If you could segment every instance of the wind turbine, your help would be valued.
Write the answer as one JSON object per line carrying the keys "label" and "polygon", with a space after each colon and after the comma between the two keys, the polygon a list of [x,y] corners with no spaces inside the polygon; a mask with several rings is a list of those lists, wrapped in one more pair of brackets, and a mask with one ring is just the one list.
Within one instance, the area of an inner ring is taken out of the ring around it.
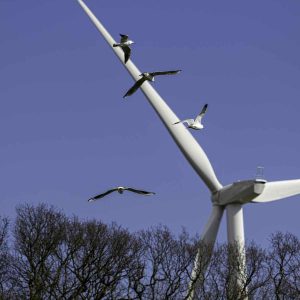
{"label": "wind turbine", "polygon": [[[171,125],[180,120],[151,85],[146,81],[140,88],[158,115],[172,137],[188,161],[207,186],[211,193],[212,209],[211,214],[202,234],[201,239],[203,243],[208,245],[213,246],[215,242],[221,219],[226,208],[227,226],[227,233],[228,243],[233,245],[238,244],[241,250],[240,257],[246,259],[243,252],[244,242],[243,205],[247,203],[262,202],[268,202],[277,200],[295,195],[300,194],[300,179],[292,180],[270,182],[260,179],[253,179],[240,181],[224,186],[220,183],[207,156],[200,145],[182,123],[175,126]],[[106,41],[136,82],[139,78],[141,73],[131,60],[124,64],[123,59],[123,51],[117,47],[112,47],[116,42],[109,33],[82,0],[78,0],[80,5],[100,32]],[[194,299],[194,292],[193,287],[190,287],[189,295],[188,299]],[[197,267],[197,258],[196,258],[194,271]]]}

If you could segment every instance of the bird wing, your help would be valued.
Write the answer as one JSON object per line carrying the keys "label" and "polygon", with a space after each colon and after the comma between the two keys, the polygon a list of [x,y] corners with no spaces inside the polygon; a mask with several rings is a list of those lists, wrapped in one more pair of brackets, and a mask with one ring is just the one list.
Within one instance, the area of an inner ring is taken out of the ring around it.
{"label": "bird wing", "polygon": [[126,63],[129,59],[130,57],[131,51],[130,47],[126,46],[123,46],[122,49],[124,53],[124,59],[125,65]]}
{"label": "bird wing", "polygon": [[196,121],[200,121],[203,117],[205,114],[207,110],[208,104],[205,104],[202,109],[198,116],[196,117]]}
{"label": "bird wing", "polygon": [[155,194],[154,192],[150,192],[142,190],[138,190],[133,188],[126,188],[126,190],[140,194],[145,195],[151,195]]}
{"label": "bird wing", "polygon": [[145,80],[146,82],[146,78],[144,77],[142,77],[142,78],[135,82],[135,83],[126,93],[123,97],[124,98],[131,95],[142,85]]}
{"label": "bird wing", "polygon": [[117,188],[113,188],[115,189],[111,189],[105,192],[95,196],[87,200],[90,202],[91,202],[98,199],[102,198],[107,195],[115,191],[117,191]]}
{"label": "bird wing", "polygon": [[175,70],[173,71],[161,71],[149,73],[153,76],[164,75],[174,75],[179,73],[180,72],[182,71],[180,70]]}
{"label": "bird wing", "polygon": [[120,34],[121,38],[121,41],[119,42],[123,43],[127,41],[128,40],[128,36],[123,34]]}
{"label": "bird wing", "polygon": [[181,123],[187,123],[188,125],[189,126],[193,124],[194,122],[194,120],[192,119],[188,119],[184,120],[173,123],[173,125]]}

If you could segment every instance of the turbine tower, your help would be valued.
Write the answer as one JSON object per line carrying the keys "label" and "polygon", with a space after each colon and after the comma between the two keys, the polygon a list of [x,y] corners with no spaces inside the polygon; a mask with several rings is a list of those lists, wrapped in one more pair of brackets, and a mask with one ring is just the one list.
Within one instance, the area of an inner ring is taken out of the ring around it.
{"label": "turbine tower", "polygon": [[[201,236],[201,241],[205,244],[213,247],[224,211],[226,208],[227,226],[227,233],[228,243],[234,245],[239,245],[240,253],[240,257],[245,267],[245,256],[243,251],[244,245],[244,236],[243,205],[247,203],[264,202],[268,202],[277,200],[295,195],[300,194],[300,179],[282,181],[268,182],[260,178],[234,182],[234,183],[224,186],[220,183],[206,154],[202,148],[182,123],[175,126],[171,125],[180,120],[151,85],[146,81],[140,88],[158,115],[172,137],[188,161],[207,186],[211,192],[212,210],[208,221]],[[80,5],[89,17],[124,66],[136,82],[139,78],[141,73],[131,60],[124,64],[124,54],[122,50],[112,45],[116,42],[109,33],[82,0],[78,0]],[[194,299],[194,284],[188,292],[188,299]],[[196,272],[198,263],[196,256],[193,278]],[[244,274],[237,274],[237,280]]]}

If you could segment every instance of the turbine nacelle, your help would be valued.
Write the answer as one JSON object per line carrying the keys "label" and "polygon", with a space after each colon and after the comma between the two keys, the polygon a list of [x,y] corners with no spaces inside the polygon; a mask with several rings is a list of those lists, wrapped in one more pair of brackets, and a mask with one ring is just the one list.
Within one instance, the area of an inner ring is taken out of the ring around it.
{"label": "turbine nacelle", "polygon": [[259,179],[254,180],[250,180],[238,181],[224,187],[220,190],[213,193],[212,196],[212,201],[214,205],[218,205],[222,206],[230,204],[243,204],[251,202],[255,198],[261,194],[264,190],[266,182],[265,180]]}

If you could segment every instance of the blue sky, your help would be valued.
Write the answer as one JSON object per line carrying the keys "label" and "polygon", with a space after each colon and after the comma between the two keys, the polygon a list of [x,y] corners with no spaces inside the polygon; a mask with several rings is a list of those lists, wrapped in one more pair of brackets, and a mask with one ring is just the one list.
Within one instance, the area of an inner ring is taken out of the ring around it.
{"label": "blue sky", "polygon": [[[192,234],[200,234],[209,216],[211,204],[209,191],[184,158],[140,90],[126,101],[121,98],[133,82],[76,1],[16,1],[0,0],[0,34],[1,50],[0,71],[1,189],[0,193],[1,215],[13,217],[16,205],[26,202],[35,204],[45,202],[65,211],[69,215],[77,215],[84,219],[96,218],[108,223],[113,221],[132,230],[144,229],[156,224],[165,224],[177,233],[183,226]],[[182,69],[182,73],[176,76],[159,78],[153,85],[180,118],[191,117],[197,114],[205,102],[209,105],[204,121],[206,130],[192,132],[207,154],[221,183],[225,185],[237,180],[254,178],[258,164],[264,166],[266,180],[300,179],[300,83],[300,1],[188,1],[171,0],[146,2],[135,0],[129,1],[111,0],[107,1],[85,0],[87,4],[117,41],[119,32],[128,34],[136,43],[132,48],[132,61],[143,71]],[[279,230],[292,232],[299,237],[300,195],[289,199],[265,204],[251,204],[244,207],[245,230],[246,238],[264,244],[271,233]],[[85,199],[116,185],[127,185],[155,191],[157,196],[144,198],[129,194],[114,194],[98,203],[88,204]],[[222,242],[227,238],[224,219],[217,239]]]}

